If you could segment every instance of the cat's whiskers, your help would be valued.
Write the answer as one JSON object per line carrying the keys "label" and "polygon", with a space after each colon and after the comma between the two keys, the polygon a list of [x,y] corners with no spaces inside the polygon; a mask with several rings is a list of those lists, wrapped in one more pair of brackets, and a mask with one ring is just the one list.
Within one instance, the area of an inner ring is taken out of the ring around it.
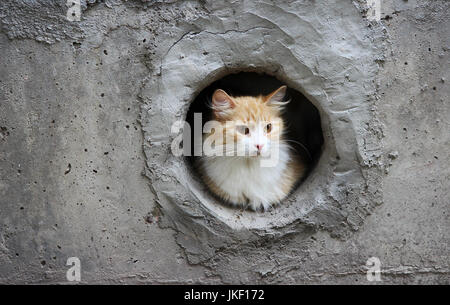
{"label": "cat's whiskers", "polygon": [[309,159],[312,160],[312,157],[308,149],[305,145],[298,141],[287,139],[283,140],[287,142],[292,142],[297,144],[301,146],[307,154]]}
{"label": "cat's whiskers", "polygon": [[[249,96],[231,97],[224,91],[219,89],[214,92],[210,106],[213,112],[213,117],[220,125],[214,132],[220,132],[210,139],[218,142],[206,142],[208,135],[204,135],[204,143],[210,143],[204,153],[205,157],[199,159],[203,173],[207,177],[205,181],[212,191],[227,202],[241,207],[265,211],[271,209],[288,195],[295,183],[303,176],[305,167],[299,158],[295,155],[295,151],[289,143],[295,143],[301,146],[309,153],[302,143],[292,140],[285,140],[286,131],[281,113],[283,106],[288,103],[283,101],[286,91],[286,86],[283,86],[266,96]],[[259,161],[270,161],[263,164]],[[235,122],[230,126],[229,121]],[[231,134],[225,133],[231,130]],[[222,133],[226,137],[221,137]]]}

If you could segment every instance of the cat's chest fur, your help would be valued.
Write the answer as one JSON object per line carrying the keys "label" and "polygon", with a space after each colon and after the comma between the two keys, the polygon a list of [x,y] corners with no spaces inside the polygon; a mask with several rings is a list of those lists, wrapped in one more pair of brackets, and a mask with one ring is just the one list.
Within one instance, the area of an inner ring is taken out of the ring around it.
{"label": "cat's chest fur", "polygon": [[274,203],[278,202],[286,196],[286,174],[290,157],[289,152],[286,148],[280,150],[278,158],[274,165],[265,167],[261,166],[261,158],[235,157],[210,157],[202,158],[200,162],[208,185],[212,191],[232,204],[242,206],[249,206],[254,210],[262,208],[267,209]]}

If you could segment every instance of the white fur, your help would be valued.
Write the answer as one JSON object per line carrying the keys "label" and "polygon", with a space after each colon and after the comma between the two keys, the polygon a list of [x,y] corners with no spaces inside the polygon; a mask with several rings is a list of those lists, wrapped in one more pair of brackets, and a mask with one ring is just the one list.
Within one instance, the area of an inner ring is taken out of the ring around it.
{"label": "white fur", "polygon": [[[221,156],[207,157],[205,156],[200,158],[201,166],[204,172],[212,181],[219,188],[230,197],[224,199],[228,200],[230,204],[237,206],[247,207],[247,205],[254,210],[263,209],[265,210],[282,200],[286,195],[282,187],[282,183],[285,179],[284,175],[290,158],[289,147],[281,142],[278,146],[278,161],[274,163],[276,165],[269,167],[262,167],[261,162],[264,157],[260,156],[254,157]],[[244,199],[247,198],[248,202]]]}

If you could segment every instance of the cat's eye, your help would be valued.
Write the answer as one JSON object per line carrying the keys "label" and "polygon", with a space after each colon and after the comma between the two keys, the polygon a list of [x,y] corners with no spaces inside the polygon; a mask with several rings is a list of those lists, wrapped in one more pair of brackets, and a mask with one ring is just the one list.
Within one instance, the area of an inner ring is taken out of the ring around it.
{"label": "cat's eye", "polygon": [[266,125],[265,128],[266,133],[270,133],[272,129],[272,124],[270,123]]}
{"label": "cat's eye", "polygon": [[238,132],[242,134],[247,135],[250,133],[250,129],[247,126],[243,125],[239,125],[236,127]]}

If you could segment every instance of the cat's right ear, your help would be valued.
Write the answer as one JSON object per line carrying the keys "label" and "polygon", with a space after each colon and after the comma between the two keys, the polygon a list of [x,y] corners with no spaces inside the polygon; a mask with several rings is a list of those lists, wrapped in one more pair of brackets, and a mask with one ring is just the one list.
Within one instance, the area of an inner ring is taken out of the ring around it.
{"label": "cat's right ear", "polygon": [[212,107],[216,118],[220,119],[224,119],[230,115],[230,111],[235,107],[235,103],[231,97],[223,90],[222,89],[218,89],[213,93],[212,100]]}
{"label": "cat's right ear", "polygon": [[284,85],[279,88],[268,95],[264,98],[264,101],[270,105],[278,107],[280,107],[285,105],[290,102],[288,101],[283,101],[286,94],[287,88],[288,87]]}

